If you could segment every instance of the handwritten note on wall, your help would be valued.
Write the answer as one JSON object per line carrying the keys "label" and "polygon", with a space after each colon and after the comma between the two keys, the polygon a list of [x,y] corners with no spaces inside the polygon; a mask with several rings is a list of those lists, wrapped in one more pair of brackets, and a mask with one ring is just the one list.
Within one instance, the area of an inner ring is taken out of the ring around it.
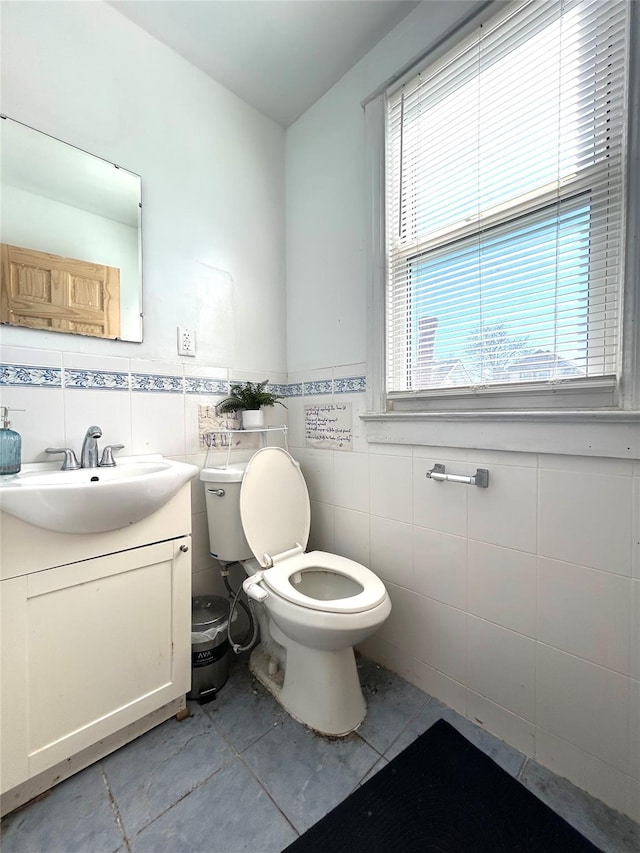
{"label": "handwritten note on wall", "polygon": [[341,404],[309,405],[304,407],[305,423],[305,443],[307,447],[335,449],[347,451],[352,451],[352,406],[350,402]]}

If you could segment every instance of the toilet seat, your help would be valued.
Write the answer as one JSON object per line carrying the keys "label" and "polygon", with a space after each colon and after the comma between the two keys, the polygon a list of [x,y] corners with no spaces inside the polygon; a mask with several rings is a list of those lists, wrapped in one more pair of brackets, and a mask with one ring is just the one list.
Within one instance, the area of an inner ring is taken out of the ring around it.
{"label": "toilet seat", "polygon": [[[263,579],[266,585],[280,597],[300,606],[315,610],[336,613],[358,613],[374,608],[386,598],[386,589],[377,576],[359,563],[334,554],[318,551],[305,553],[310,527],[310,505],[308,492],[299,464],[283,448],[269,447],[257,450],[247,465],[240,493],[240,511],[244,532],[249,545],[264,572]],[[309,596],[296,589],[292,581],[293,575],[313,569],[329,572],[351,579],[362,587],[362,592],[346,597],[327,600]]]}
{"label": "toilet seat", "polygon": [[[372,609],[384,601],[387,594],[384,585],[376,575],[364,566],[356,562],[338,555],[320,551],[314,551],[295,555],[278,562],[271,568],[264,571],[263,578],[266,585],[279,596],[297,605],[310,609],[334,613],[359,613]],[[334,573],[354,581],[362,587],[362,591],[344,598],[328,599],[313,598],[297,590],[291,580],[294,575],[313,569]]]}

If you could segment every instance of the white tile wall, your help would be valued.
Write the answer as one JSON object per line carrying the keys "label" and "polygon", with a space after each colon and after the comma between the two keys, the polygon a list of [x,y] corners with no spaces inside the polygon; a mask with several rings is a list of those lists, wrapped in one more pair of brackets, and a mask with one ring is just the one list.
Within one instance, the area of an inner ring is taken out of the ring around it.
{"label": "white tile wall", "polygon": [[640,680],[640,580],[633,580],[631,587],[631,624],[630,631],[631,635],[630,640],[630,674],[632,678]]}
{"label": "white tile wall", "polygon": [[414,595],[418,608],[418,623],[415,628],[419,641],[419,648],[414,656],[441,672],[462,683],[466,683],[467,668],[466,663],[466,616],[464,612],[426,597]]}
{"label": "white tile wall", "polygon": [[467,704],[467,716],[473,721],[484,727],[528,756],[533,757],[535,753],[535,725],[528,721],[507,710],[502,706],[471,690],[467,690],[466,696]]}
{"label": "white tile wall", "polygon": [[467,683],[470,688],[498,705],[531,722],[535,721],[535,663],[536,643],[532,639],[472,616],[467,616],[468,638]]}
{"label": "white tile wall", "polygon": [[370,455],[370,510],[373,515],[400,521],[405,521],[411,518],[412,492],[412,461],[410,457],[375,455]]}
{"label": "white tile wall", "polygon": [[333,453],[334,471],[335,506],[369,513],[370,486],[369,477],[369,461],[367,455],[360,453],[337,452]]}
{"label": "white tile wall", "polygon": [[[122,444],[126,447],[121,453],[131,452],[132,440],[131,395],[127,390],[90,390],[75,388],[64,388],[65,446],[76,449],[79,454],[87,428],[91,425],[99,425],[102,430],[102,438],[99,443],[101,447],[106,444]],[[183,452],[183,447],[172,449],[172,453]]]}
{"label": "white tile wall", "polygon": [[[537,492],[536,487],[537,472],[535,468],[514,466],[494,465],[490,468],[490,485],[488,489],[475,488],[467,489],[468,495],[468,535],[470,539],[476,540],[531,553],[536,551]],[[478,467],[484,467],[478,458],[478,465],[474,461],[471,466],[473,472]]]}
{"label": "white tile wall", "polygon": [[586,790],[605,802],[610,803],[620,811],[631,814],[628,805],[629,777],[606,762],[539,727],[536,733],[536,760],[562,777],[570,779],[577,786]]}
{"label": "white tile wall", "polygon": [[629,774],[636,780],[640,781],[640,681],[635,680],[631,680],[629,686]]}
{"label": "white tile wall", "polygon": [[131,392],[131,453],[138,454],[158,452],[169,456],[185,452],[185,402],[182,394],[172,393],[159,393]]}
{"label": "white tile wall", "polygon": [[369,567],[370,560],[369,514],[346,509],[336,506],[334,512],[334,544],[333,549],[336,553]]}
{"label": "white tile wall", "polygon": [[632,553],[631,558],[632,572],[632,576],[640,581],[640,462],[635,465],[635,475],[633,480],[632,513],[632,526],[631,545]]}
{"label": "white tile wall", "polygon": [[468,704],[468,690],[463,683],[458,682],[434,668],[419,660],[413,660],[411,671],[407,672],[405,676],[408,680],[412,680],[418,686],[430,695],[436,697],[459,713],[466,715]]}
{"label": "white tile wall", "polygon": [[619,674],[538,642],[536,668],[536,722],[539,727],[613,766],[624,773],[629,771],[628,717],[630,680]]}
{"label": "white tile wall", "polygon": [[467,536],[467,520],[468,488],[453,488],[448,484],[427,478],[426,474],[436,462],[444,464],[447,471],[467,474],[471,473],[467,464],[436,456],[431,461],[422,458],[414,459],[413,468],[413,523],[420,526],[460,536]]}
{"label": "white tile wall", "polygon": [[540,472],[539,521],[539,551],[541,555],[629,576],[631,572],[631,547],[633,479],[629,476],[584,473],[573,470],[564,471],[541,468]]}
{"label": "white tile wall", "polygon": [[536,613],[537,567],[535,555],[470,540],[468,544],[468,596],[470,613],[529,637],[536,637]]}
{"label": "white tile wall", "polygon": [[[58,459],[62,460],[62,456],[50,456],[44,451],[48,447],[68,447],[65,426],[65,416],[63,392],[61,388],[14,387],[1,389],[0,398],[2,405],[25,411],[8,413],[12,428],[22,436],[22,461],[44,462]],[[84,427],[89,427],[88,421]],[[79,454],[80,447],[76,447]]]}
{"label": "white tile wall", "polygon": [[415,526],[412,528],[413,542],[413,589],[417,592],[462,610],[466,609],[467,601],[467,542],[465,538]]}
{"label": "white tile wall", "polygon": [[411,539],[412,525],[379,517],[371,516],[370,531],[370,566],[375,573],[384,580],[390,581],[408,589],[413,589],[413,555]]}
{"label": "white tile wall", "polygon": [[546,559],[541,557],[538,561],[538,638],[541,642],[624,674],[629,674],[629,661],[631,614],[631,580],[611,573]]}

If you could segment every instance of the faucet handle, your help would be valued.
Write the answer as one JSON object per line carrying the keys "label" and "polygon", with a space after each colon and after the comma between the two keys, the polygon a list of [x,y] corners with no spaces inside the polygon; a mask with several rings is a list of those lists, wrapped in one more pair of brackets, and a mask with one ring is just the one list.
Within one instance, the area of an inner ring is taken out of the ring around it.
{"label": "faucet handle", "polygon": [[116,463],[112,452],[123,449],[125,445],[121,444],[117,444],[113,445],[108,445],[103,448],[102,456],[99,463],[99,467],[114,467]]}
{"label": "faucet handle", "polygon": [[46,448],[46,453],[55,454],[64,453],[64,459],[61,470],[74,470],[81,469],[73,449],[67,448]]}

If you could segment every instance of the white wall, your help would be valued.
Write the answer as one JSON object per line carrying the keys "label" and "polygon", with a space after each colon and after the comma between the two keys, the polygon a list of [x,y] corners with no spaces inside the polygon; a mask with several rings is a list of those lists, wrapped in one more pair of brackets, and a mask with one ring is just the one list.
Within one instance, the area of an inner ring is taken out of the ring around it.
{"label": "white wall", "polygon": [[[210,380],[270,378],[273,383],[285,380],[284,185],[284,131],[147,34],[104,2],[53,2],[2,4],[2,111],[11,117],[142,175],[144,292],[144,343],[135,344],[2,326],[2,363],[52,369],[53,373],[11,374],[17,384],[2,385],[2,404],[28,410],[12,416],[13,426],[24,435],[24,462],[44,459],[46,446],[70,446],[79,451],[84,431],[93,422],[102,426],[105,443],[124,442],[127,453],[157,452],[202,464],[204,457],[198,442],[197,405],[219,399]],[[194,481],[194,570],[209,568],[204,498],[200,484]],[[176,355],[176,325],[196,329],[197,358],[187,360]],[[172,390],[129,390],[132,374],[168,377],[159,384]],[[196,577],[199,592],[213,577],[206,571]],[[196,391],[199,379],[207,380],[202,393]]]}
{"label": "white wall", "polygon": [[[281,372],[285,369],[283,215],[284,131],[102,2],[51,2],[2,4],[2,112],[12,117],[142,175],[145,341],[139,346],[71,338],[55,339],[23,330],[3,329],[3,343],[40,348],[154,358],[178,362],[175,345],[177,323],[196,328],[199,340],[199,363]],[[219,277],[229,278],[225,299],[233,302],[235,326],[228,324],[228,312],[219,310]]]}
{"label": "white wall", "polygon": [[[365,411],[365,394],[313,397],[313,389],[339,388],[339,377],[366,374],[366,291],[363,237],[367,226],[364,121],[360,101],[435,40],[471,4],[424,2],[287,131],[287,304],[289,381],[303,384],[311,393],[289,403],[290,433],[312,496],[312,545],[362,561],[384,579],[394,604],[390,619],[363,650],[526,753],[623,812],[640,819],[640,465],[637,436],[621,445],[621,433],[588,437],[589,426],[579,429],[584,448],[603,447],[609,458],[574,455],[570,440],[554,448],[553,425],[544,424],[545,452],[517,445],[527,425],[512,425],[508,442],[491,445],[487,425],[479,422],[456,426],[421,423],[408,443],[369,443],[357,414]],[[349,398],[354,406],[354,453],[305,448],[303,417],[305,402],[343,402]],[[478,466],[490,469],[490,487],[485,490],[427,480],[426,473],[438,461],[453,473],[472,474]],[[393,442],[393,426],[379,429]]]}

